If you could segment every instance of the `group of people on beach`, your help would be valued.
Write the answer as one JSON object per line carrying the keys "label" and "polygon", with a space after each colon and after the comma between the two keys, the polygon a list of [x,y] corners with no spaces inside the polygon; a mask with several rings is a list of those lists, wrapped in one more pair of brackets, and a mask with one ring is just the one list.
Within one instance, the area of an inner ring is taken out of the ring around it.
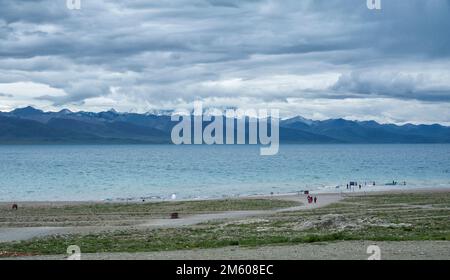
{"label": "group of people on beach", "polygon": [[[360,182],[359,184],[356,182],[350,182],[350,183],[346,185],[346,189],[350,189],[351,190],[355,188],[356,187],[358,187],[361,191],[362,186]],[[377,185],[376,184],[374,180],[371,184],[373,186]],[[366,182],[364,182],[364,186],[366,186],[369,184]]]}
{"label": "group of people on beach", "polygon": [[314,203],[312,202],[317,203],[317,198],[316,196],[312,197],[311,195],[308,195],[307,198],[309,204]]}
{"label": "group of people on beach", "polygon": [[[362,185],[361,183],[357,183],[357,182],[352,181],[347,184],[346,185],[346,189],[349,190],[355,190],[353,189],[358,188],[361,190],[363,186]],[[387,186],[403,185],[406,186],[406,181],[400,182],[400,183],[394,180],[393,180],[391,184],[390,182],[385,184]],[[372,186],[376,186],[376,182],[374,181],[372,182],[364,182],[364,187],[372,185]]]}

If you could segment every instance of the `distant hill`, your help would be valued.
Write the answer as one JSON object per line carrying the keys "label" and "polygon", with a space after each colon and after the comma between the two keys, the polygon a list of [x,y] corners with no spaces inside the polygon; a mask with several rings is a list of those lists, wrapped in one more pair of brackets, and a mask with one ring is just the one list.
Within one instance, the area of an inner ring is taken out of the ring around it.
{"label": "distant hill", "polygon": [[73,113],[68,110],[63,110],[59,112],[44,112],[30,107],[15,110],[8,113],[0,113],[0,143],[97,143],[101,144],[130,143],[147,143],[151,144],[170,143],[170,132],[169,127],[170,117],[160,118],[156,121],[154,117],[150,116],[134,114],[121,114],[111,111],[98,113],[84,112]]}
{"label": "distant hill", "polygon": [[343,119],[332,119],[321,121],[313,121],[309,120],[305,121],[301,118],[294,118],[281,121],[280,126],[302,131],[308,132],[329,137],[345,143],[450,143],[450,127],[442,126],[437,124],[429,125],[418,125],[408,124],[400,126],[392,124],[380,124],[374,121],[351,121]]}
{"label": "distant hill", "polygon": [[[170,137],[171,129],[176,123],[170,121],[170,111],[155,111],[144,114],[130,113],[119,113],[113,110],[98,113],[88,112],[72,112],[66,109],[56,112],[46,112],[30,107],[26,107],[7,112],[0,112],[0,143],[4,144],[37,143],[93,143],[106,144],[135,143],[152,144],[171,143]],[[300,116],[280,121],[280,142],[285,143],[450,143],[450,127],[438,125],[418,125],[408,124],[400,126],[392,124],[380,124],[374,121],[353,121],[342,119],[332,119],[321,121],[309,120]]]}

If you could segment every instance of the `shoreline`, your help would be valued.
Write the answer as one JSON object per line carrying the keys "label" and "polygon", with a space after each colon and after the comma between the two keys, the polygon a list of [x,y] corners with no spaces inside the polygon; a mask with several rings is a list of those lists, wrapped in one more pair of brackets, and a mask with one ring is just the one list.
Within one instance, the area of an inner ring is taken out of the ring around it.
{"label": "shoreline", "polygon": [[[302,191],[295,192],[278,193],[268,194],[257,194],[234,196],[199,198],[173,199],[143,199],[145,200],[139,199],[130,200],[125,199],[105,200],[58,200],[54,201],[50,200],[42,200],[6,201],[0,201],[0,207],[4,207],[5,205],[20,204],[28,206],[62,206],[81,205],[104,204],[141,204],[150,203],[173,202],[183,202],[206,201],[231,200],[256,199],[260,198],[263,199],[284,199],[297,196],[299,197],[304,196]],[[450,186],[447,187],[418,187],[408,189],[402,188],[397,189],[381,190],[377,189],[375,190],[365,189],[350,191],[350,190],[330,192],[323,192],[320,190],[310,190],[309,194],[318,196],[335,195],[350,196],[371,195],[392,194],[413,193],[424,193],[428,192],[432,193],[441,192],[450,192]]]}

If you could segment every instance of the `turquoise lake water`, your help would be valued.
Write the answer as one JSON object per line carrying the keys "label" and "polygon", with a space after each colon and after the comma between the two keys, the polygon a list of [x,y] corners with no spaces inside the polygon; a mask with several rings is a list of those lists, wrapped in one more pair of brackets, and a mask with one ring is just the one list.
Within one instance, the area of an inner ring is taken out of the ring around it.
{"label": "turquoise lake water", "polygon": [[[277,156],[260,156],[258,146],[222,145],[224,146],[127,145],[110,146],[106,145],[64,145],[56,146],[48,145],[0,146],[0,201],[51,200],[84,200],[125,199],[167,199],[175,192],[178,198],[204,198],[230,196],[294,192],[302,190],[333,191],[345,191],[347,181],[357,181],[363,183],[363,190],[380,190],[396,188],[439,187],[450,187],[450,144],[422,145],[385,144],[387,145],[281,145]],[[406,182],[406,186],[386,186],[385,184],[393,181]],[[364,181],[371,185],[374,180],[377,186],[364,186]]]}

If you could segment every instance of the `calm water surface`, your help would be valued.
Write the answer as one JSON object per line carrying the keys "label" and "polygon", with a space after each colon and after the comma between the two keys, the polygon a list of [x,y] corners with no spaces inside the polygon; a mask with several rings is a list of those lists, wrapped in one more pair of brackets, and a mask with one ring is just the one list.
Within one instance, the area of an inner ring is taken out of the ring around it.
{"label": "calm water surface", "polygon": [[[377,182],[377,187],[363,187],[366,190],[397,188],[438,187],[450,187],[450,145],[405,145],[281,145],[279,154],[275,156],[260,156],[258,146],[195,146],[151,145],[87,145],[73,146],[69,145],[53,146],[38,145],[10,146],[0,146],[0,201],[46,200],[94,200],[149,197],[169,198],[172,193],[176,193],[178,198],[198,198],[293,192],[305,189],[327,191],[342,191],[348,181],[353,180],[361,182]],[[401,182],[406,181],[407,186],[384,186],[394,180]]]}

